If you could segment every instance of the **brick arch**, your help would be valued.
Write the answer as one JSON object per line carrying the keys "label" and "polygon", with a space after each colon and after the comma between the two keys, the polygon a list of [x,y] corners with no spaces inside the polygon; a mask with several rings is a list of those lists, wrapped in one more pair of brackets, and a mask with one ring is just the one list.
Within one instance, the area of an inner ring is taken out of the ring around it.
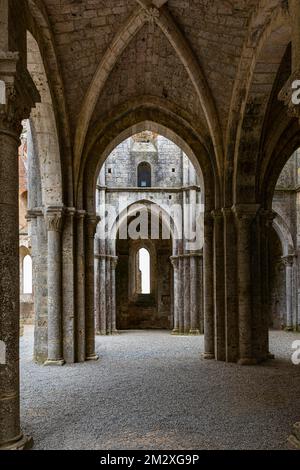
{"label": "brick arch", "polygon": [[219,184],[213,162],[200,137],[186,122],[182,122],[178,117],[170,114],[165,110],[158,109],[141,103],[136,109],[130,106],[128,111],[124,114],[116,116],[111,120],[97,132],[97,137],[90,148],[84,165],[81,166],[80,178],[77,190],[77,206],[90,212],[95,212],[95,196],[97,177],[103,164],[114,148],[124,140],[135,134],[146,130],[150,130],[159,134],[167,138],[176,144],[183,150],[193,163],[198,174],[203,175],[202,179],[205,196],[205,202],[207,210],[212,210],[218,204]]}
{"label": "brick arch", "polygon": [[[224,196],[225,205],[229,206],[234,202],[243,202],[241,194],[245,190],[246,196],[255,199],[255,168],[260,141],[260,131],[263,126],[263,122],[278,70],[291,37],[291,28],[289,15],[285,6],[281,4],[274,9],[274,2],[263,2],[254,13],[249,26],[248,33],[241,56],[239,68],[233,89],[226,136],[226,150]],[[247,168],[247,162],[254,161],[254,168]],[[239,181],[246,183],[246,187],[240,187]]]}
{"label": "brick arch", "polygon": [[220,176],[222,172],[223,160],[223,142],[219,118],[215,103],[207,81],[200,65],[187,40],[174,21],[171,16],[166,5],[164,5],[160,8],[149,8],[149,3],[139,2],[142,6],[136,10],[121,28],[117,34],[112,44],[106,52],[99,65],[85,98],[83,105],[79,114],[75,137],[74,149],[75,167],[75,181],[77,182],[80,170],[80,162],[91,118],[97,102],[108,78],[119,58],[132,39],[147,21],[153,21],[160,27],[172,46],[186,70],[194,86],[200,101],[206,119],[206,123],[209,129],[217,164],[217,169]]}

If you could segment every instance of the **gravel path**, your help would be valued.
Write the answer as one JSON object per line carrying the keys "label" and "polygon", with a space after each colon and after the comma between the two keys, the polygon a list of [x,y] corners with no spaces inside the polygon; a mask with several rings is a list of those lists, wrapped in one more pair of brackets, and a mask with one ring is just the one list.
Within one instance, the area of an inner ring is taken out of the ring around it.
{"label": "gravel path", "polygon": [[276,354],[277,359],[267,364],[255,367],[247,367],[202,360],[203,343],[203,337],[174,337],[165,332],[124,332],[119,336],[97,338],[96,343],[100,361],[54,368],[39,366],[32,362],[33,334],[32,328],[28,327],[21,341],[21,387],[22,425],[24,432],[34,437],[35,449],[247,449],[286,449],[288,436],[294,422],[300,421],[300,367],[291,364],[292,342],[300,338],[298,333],[271,332],[271,351]]}

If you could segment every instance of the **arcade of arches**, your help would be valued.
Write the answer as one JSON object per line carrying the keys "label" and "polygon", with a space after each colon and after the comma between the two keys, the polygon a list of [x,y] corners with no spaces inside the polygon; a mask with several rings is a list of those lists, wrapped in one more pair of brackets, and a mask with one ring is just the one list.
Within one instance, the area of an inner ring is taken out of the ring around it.
{"label": "arcade of arches", "polygon": [[[281,330],[283,336],[300,330],[300,195],[300,105],[292,104],[292,82],[300,78],[300,5],[298,0],[210,0],[122,0],[114,1],[30,0],[0,0],[0,449],[23,449],[30,446],[32,440],[22,434],[20,419],[19,340],[27,325],[34,324],[34,361],[39,365],[60,366],[98,360],[94,338],[117,334],[119,330],[162,329],[179,336],[204,336],[204,359],[254,367],[276,356],[269,346],[269,329]],[[178,224],[170,212],[174,204],[182,210],[183,237],[178,237]],[[196,246],[186,233],[200,224],[201,244]],[[134,225],[140,237],[122,237]],[[148,225],[145,233],[135,221],[137,215]],[[290,441],[299,447],[299,426]],[[155,224],[158,228],[158,237],[149,236]]]}

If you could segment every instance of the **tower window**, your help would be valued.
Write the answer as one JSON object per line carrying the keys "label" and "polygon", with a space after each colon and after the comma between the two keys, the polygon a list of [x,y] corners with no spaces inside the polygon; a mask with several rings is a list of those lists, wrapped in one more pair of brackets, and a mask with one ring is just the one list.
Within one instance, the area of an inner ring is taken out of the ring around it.
{"label": "tower window", "polygon": [[140,163],[138,167],[138,187],[151,187],[151,167],[149,163],[145,162],[141,163]]}

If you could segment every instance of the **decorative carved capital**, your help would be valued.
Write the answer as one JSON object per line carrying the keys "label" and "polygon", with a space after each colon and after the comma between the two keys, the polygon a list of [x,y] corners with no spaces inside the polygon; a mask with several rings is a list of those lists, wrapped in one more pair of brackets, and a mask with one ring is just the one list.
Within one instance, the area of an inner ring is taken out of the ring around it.
{"label": "decorative carved capital", "polygon": [[171,262],[174,269],[177,270],[179,267],[179,258],[180,260],[179,256],[173,256],[171,257],[170,258]]}
{"label": "decorative carved capital", "polygon": [[94,238],[96,233],[97,226],[101,220],[100,216],[99,216],[92,214],[87,214],[86,217],[87,229],[87,233],[90,238]]}
{"label": "decorative carved capital", "polygon": [[48,208],[45,215],[46,227],[48,231],[60,232],[62,231],[63,219],[63,208]]}
{"label": "decorative carved capital", "polygon": [[292,73],[290,77],[280,92],[278,96],[279,101],[283,102],[287,108],[287,112],[289,116],[294,117],[298,119],[300,124],[300,103],[296,104],[293,98],[296,91],[295,84],[298,83],[298,88],[299,90],[300,78],[300,70],[297,70]]}
{"label": "decorative carved capital", "polygon": [[40,96],[30,75],[20,62],[18,52],[2,52],[0,54],[0,130],[13,133],[19,138],[22,128],[22,120],[29,118],[32,109],[38,101],[40,103]]}
{"label": "decorative carved capital", "polygon": [[259,213],[263,221],[263,224],[268,228],[272,227],[274,221],[277,215],[273,210],[269,210],[261,209]]}
{"label": "decorative carved capital", "polygon": [[283,256],[282,259],[283,262],[286,267],[292,267],[294,263],[295,255],[286,255],[288,256]]}
{"label": "decorative carved capital", "polygon": [[239,205],[235,205],[232,209],[234,213],[238,220],[243,220],[248,222],[252,222],[254,220],[258,213],[260,206],[261,205],[255,204],[240,204]]}
{"label": "decorative carved capital", "polygon": [[211,214],[214,220],[224,219],[223,218],[223,211],[220,209],[216,209],[211,212]]}
{"label": "decorative carved capital", "polygon": [[36,209],[31,209],[27,211],[26,218],[27,221],[30,221],[37,218],[37,217],[42,216],[44,215],[42,209],[38,208],[34,208]]}

